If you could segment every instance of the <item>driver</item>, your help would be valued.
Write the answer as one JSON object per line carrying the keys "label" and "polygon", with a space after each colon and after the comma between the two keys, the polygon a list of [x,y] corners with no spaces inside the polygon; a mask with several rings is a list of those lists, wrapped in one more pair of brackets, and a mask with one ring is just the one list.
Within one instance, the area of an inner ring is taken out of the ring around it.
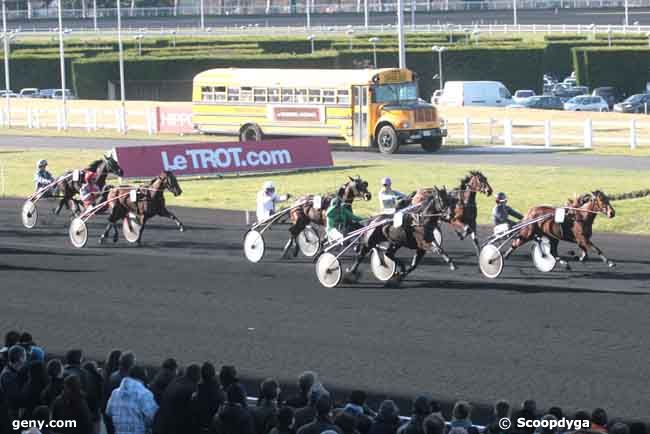
{"label": "driver", "polygon": [[85,208],[88,208],[94,205],[96,198],[99,194],[100,190],[96,183],[96,175],[93,171],[86,170],[84,177],[84,183],[80,190],[80,196],[82,201]]}
{"label": "driver", "polygon": [[384,177],[381,182],[382,187],[379,192],[379,198],[380,214],[393,214],[397,206],[397,202],[402,199],[406,198],[406,195],[398,191],[392,189],[392,180],[388,177]]}
{"label": "driver", "polygon": [[256,203],[257,201],[256,213],[257,221],[260,222],[267,219],[275,213],[275,207],[276,203],[285,201],[291,198],[291,194],[281,195],[276,194],[275,186],[272,181],[266,181],[263,185],[262,190],[257,193]]}
{"label": "driver", "polygon": [[493,219],[493,223],[495,226],[503,224],[508,224],[509,227],[511,227],[516,223],[508,218],[511,216],[519,220],[523,219],[523,215],[507,205],[507,197],[505,193],[499,192],[496,197],[496,202],[497,204],[494,208],[492,213]]}
{"label": "driver", "polygon": [[[37,191],[44,187],[54,182],[54,178],[51,173],[47,169],[48,163],[46,159],[42,159],[37,162],[37,170],[34,176],[35,185]],[[54,187],[44,194],[45,197],[54,195],[56,190]]]}
{"label": "driver", "polygon": [[342,198],[344,190],[340,189],[337,194],[337,195],[331,202],[326,212],[327,220],[327,233],[330,234],[330,233],[344,235],[351,231],[358,229],[362,227],[360,223],[363,219],[352,212],[351,207],[345,204]]}

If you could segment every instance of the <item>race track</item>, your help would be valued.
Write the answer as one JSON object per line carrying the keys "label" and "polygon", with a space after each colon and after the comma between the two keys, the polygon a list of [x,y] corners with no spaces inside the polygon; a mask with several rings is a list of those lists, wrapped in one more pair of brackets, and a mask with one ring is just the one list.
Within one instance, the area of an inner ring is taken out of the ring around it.
{"label": "race track", "polygon": [[[507,261],[503,278],[493,281],[480,277],[472,247],[445,232],[445,245],[460,267],[454,274],[433,255],[399,288],[383,287],[366,274],[359,284],[324,290],[316,280],[313,263],[303,258],[283,262],[278,255],[285,236],[284,226],[268,233],[269,252],[261,264],[250,264],[242,257],[241,242],[245,229],[242,213],[195,209],[175,209],[189,230],[180,234],[172,223],[155,219],[144,233],[145,245],[139,248],[123,242],[99,247],[95,242],[104,221],[103,215],[92,221],[90,246],[76,250],[69,243],[65,218],[46,217],[39,227],[27,231],[19,222],[20,199],[0,200],[0,283],[4,300],[0,309],[0,329],[27,329],[54,354],[81,345],[91,357],[103,358],[110,348],[135,349],[141,362],[155,364],[171,354],[184,362],[209,360],[237,365],[245,378],[261,378],[273,375],[291,383],[305,367],[318,371],[328,386],[365,388],[380,396],[408,396],[425,391],[446,402],[462,398],[481,404],[505,397],[515,403],[534,396],[541,408],[556,404],[568,408],[605,406],[610,414],[628,418],[647,417],[647,390],[650,317],[647,313],[650,293],[650,238],[598,234],[593,238],[619,266],[610,270],[597,261],[574,265],[574,270],[541,274],[533,268],[527,247]],[[50,204],[44,203],[40,212],[45,215]]]}

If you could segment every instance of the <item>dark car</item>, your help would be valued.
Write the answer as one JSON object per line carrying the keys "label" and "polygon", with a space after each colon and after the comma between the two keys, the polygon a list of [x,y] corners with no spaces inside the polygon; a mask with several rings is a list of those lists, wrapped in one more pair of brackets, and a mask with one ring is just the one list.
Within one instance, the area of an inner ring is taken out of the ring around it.
{"label": "dark car", "polygon": [[559,110],[563,110],[563,104],[562,100],[558,97],[554,96],[535,96],[528,99],[523,105],[527,108],[536,109]]}
{"label": "dark car", "polygon": [[56,89],[40,89],[37,95],[38,98],[44,98],[48,99],[52,98],[53,95]]}
{"label": "dark car", "polygon": [[614,111],[618,112],[627,113],[648,113],[648,107],[650,104],[650,94],[636,94],[629,97],[622,102],[614,105]]}
{"label": "dark car", "polygon": [[576,96],[588,94],[590,90],[585,86],[568,86],[562,83],[559,83],[553,87],[552,91],[552,95],[561,98],[563,103],[572,98]]}
{"label": "dark car", "polygon": [[616,103],[622,100],[622,96],[615,87],[606,86],[608,87],[599,87],[594,89],[591,96],[599,96],[603,98],[607,102],[610,109],[612,109]]}

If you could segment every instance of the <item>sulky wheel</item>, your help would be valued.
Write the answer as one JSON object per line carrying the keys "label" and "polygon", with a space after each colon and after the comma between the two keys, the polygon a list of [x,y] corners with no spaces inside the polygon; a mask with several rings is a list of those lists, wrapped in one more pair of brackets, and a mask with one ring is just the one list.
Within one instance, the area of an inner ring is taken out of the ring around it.
{"label": "sulky wheel", "polygon": [[335,255],[327,252],[319,256],[318,260],[316,262],[316,272],[318,279],[323,286],[329,288],[336,287],[341,281],[343,274],[340,262]]}
{"label": "sulky wheel", "polygon": [[550,240],[546,237],[542,237],[540,241],[535,241],[532,246],[531,253],[532,259],[535,266],[540,272],[549,272],[554,269],[557,261],[551,252],[551,245]]}
{"label": "sulky wheel", "polygon": [[261,261],[264,255],[265,251],[265,244],[264,240],[262,236],[258,231],[251,229],[245,234],[244,241],[244,253],[246,257],[249,261],[253,263],[257,263]]}
{"label": "sulky wheel", "polygon": [[130,243],[134,243],[138,241],[140,235],[141,227],[137,215],[131,212],[124,218],[122,228],[125,239]]}
{"label": "sulky wheel", "polygon": [[375,277],[382,282],[386,282],[393,278],[395,274],[397,266],[395,261],[391,259],[382,252],[375,248],[372,251],[370,259],[370,263],[372,272]]}
{"label": "sulky wheel", "polygon": [[35,227],[37,223],[38,219],[38,212],[35,203],[28,199],[23,205],[21,214],[22,222],[25,228],[31,229]]}
{"label": "sulky wheel", "polygon": [[76,248],[83,248],[86,244],[88,240],[88,231],[86,223],[80,218],[75,218],[71,223],[69,229],[69,234],[71,242]]}
{"label": "sulky wheel", "polygon": [[504,262],[503,257],[499,249],[492,244],[486,244],[481,250],[479,256],[479,266],[483,275],[491,279],[497,278],[502,273]]}
{"label": "sulky wheel", "polygon": [[320,237],[317,231],[311,226],[306,226],[298,235],[296,241],[301,252],[305,256],[311,258],[315,256],[319,251],[321,246],[321,242]]}

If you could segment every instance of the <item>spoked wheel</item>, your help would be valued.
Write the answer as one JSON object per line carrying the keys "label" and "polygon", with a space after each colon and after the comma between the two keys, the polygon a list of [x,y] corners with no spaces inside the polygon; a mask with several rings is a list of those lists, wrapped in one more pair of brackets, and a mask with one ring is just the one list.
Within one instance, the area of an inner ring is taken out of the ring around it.
{"label": "spoked wheel", "polygon": [[310,258],[315,256],[319,251],[321,246],[321,242],[320,237],[317,231],[311,226],[306,226],[298,235],[296,240],[301,253],[305,256]]}
{"label": "spoked wheel", "polygon": [[26,200],[22,208],[21,216],[24,227],[30,229],[36,226],[38,219],[38,212],[35,203],[30,200]]}
{"label": "spoked wheel", "polygon": [[134,243],[138,241],[140,234],[141,230],[141,226],[138,218],[136,214],[130,212],[127,217],[123,218],[123,224],[122,228],[125,239],[130,243]]}
{"label": "spoked wheel", "polygon": [[72,244],[77,248],[83,248],[87,244],[88,238],[88,231],[86,223],[80,218],[75,218],[71,223],[69,229],[69,236]]}
{"label": "spoked wheel", "polygon": [[319,256],[318,260],[316,262],[316,273],[320,282],[324,287],[331,288],[336,287],[341,281],[343,274],[340,262],[336,256],[328,252],[326,252]]}
{"label": "spoked wheel", "polygon": [[535,266],[540,272],[549,272],[554,269],[557,261],[551,252],[551,245],[550,240],[546,237],[542,237],[539,242],[534,242],[532,246],[531,253],[532,259]]}
{"label": "spoked wheel", "polygon": [[246,234],[244,238],[244,253],[246,257],[249,261],[253,263],[257,263],[262,260],[265,252],[265,243],[261,233],[255,230],[249,230]]}
{"label": "spoked wheel", "polygon": [[503,257],[499,249],[495,246],[491,244],[486,244],[481,250],[479,256],[479,266],[483,275],[491,279],[497,278],[502,273],[504,261]]}
{"label": "spoked wheel", "polygon": [[382,252],[375,248],[372,251],[370,259],[371,269],[374,276],[379,280],[383,282],[389,281],[395,274],[397,266],[395,261],[391,259]]}

